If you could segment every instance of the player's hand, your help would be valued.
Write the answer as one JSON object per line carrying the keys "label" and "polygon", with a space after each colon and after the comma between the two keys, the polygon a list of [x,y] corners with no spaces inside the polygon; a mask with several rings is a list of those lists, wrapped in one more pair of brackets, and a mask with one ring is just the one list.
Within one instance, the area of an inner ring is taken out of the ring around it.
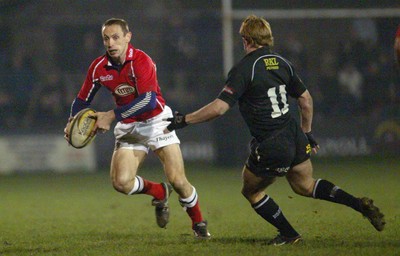
{"label": "player's hand", "polygon": [[314,153],[318,153],[317,152],[320,147],[318,143],[315,139],[311,131],[304,134],[306,135],[312,149]]}
{"label": "player's hand", "polygon": [[170,132],[174,130],[181,129],[187,126],[188,124],[186,123],[185,116],[177,111],[175,111],[174,116],[170,118],[164,119],[167,121],[171,122],[167,127],[164,133],[166,133]]}
{"label": "player's hand", "polygon": [[68,141],[70,129],[71,122],[73,119],[73,117],[69,117],[68,120],[68,121],[64,129],[64,139]]}
{"label": "player's hand", "polygon": [[110,130],[112,122],[115,120],[115,114],[113,110],[109,110],[111,111],[103,112],[98,112],[91,114],[90,118],[97,119],[96,123],[95,128],[92,135],[93,135],[97,132],[104,133]]}

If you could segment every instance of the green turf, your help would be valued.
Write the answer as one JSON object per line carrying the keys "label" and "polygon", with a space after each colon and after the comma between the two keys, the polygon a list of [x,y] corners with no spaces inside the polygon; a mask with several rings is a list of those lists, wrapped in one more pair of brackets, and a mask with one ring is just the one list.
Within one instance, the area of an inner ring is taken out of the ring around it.
{"label": "green turf", "polygon": [[[367,159],[358,158],[354,159],[324,160],[315,159],[315,177],[326,178],[356,196],[366,195],[372,197],[385,214],[387,223],[386,228],[383,232],[378,232],[359,214],[344,206],[297,196],[291,191],[284,178],[280,179],[267,192],[279,203],[285,215],[303,236],[305,242],[297,246],[273,247],[264,244],[276,235],[276,230],[259,217],[240,194],[240,165],[235,169],[210,167],[206,165],[188,166],[187,173],[190,180],[197,188],[204,217],[209,221],[209,229],[213,236],[210,241],[199,241],[192,238],[189,219],[179,205],[175,193],[171,195],[171,217],[167,229],[159,229],[155,223],[154,210],[150,205],[151,198],[143,195],[129,196],[119,194],[113,190],[106,172],[91,174],[52,174],[0,176],[0,255],[263,255],[396,255],[400,255],[400,209],[399,202],[400,160]],[[144,168],[140,173],[143,177],[158,180],[164,179],[159,167]]]}

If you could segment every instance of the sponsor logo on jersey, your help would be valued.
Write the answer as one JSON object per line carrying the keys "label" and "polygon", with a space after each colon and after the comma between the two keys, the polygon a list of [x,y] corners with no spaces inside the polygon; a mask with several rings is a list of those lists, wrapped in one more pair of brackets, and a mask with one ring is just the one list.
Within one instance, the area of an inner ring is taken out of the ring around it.
{"label": "sponsor logo on jersey", "polygon": [[133,48],[129,49],[128,57],[131,58],[132,58],[133,54],[133,49],[131,49]]}
{"label": "sponsor logo on jersey", "polygon": [[279,69],[279,61],[278,63],[275,57],[271,57],[273,58],[269,58],[263,59],[265,64],[266,70],[275,70]]}
{"label": "sponsor logo on jersey", "polygon": [[113,80],[113,76],[111,75],[108,75],[104,76],[100,76],[100,81],[102,82],[109,81]]}
{"label": "sponsor logo on jersey", "polygon": [[135,88],[128,84],[122,84],[118,86],[117,86],[114,91],[116,95],[121,96],[127,96],[135,93]]}

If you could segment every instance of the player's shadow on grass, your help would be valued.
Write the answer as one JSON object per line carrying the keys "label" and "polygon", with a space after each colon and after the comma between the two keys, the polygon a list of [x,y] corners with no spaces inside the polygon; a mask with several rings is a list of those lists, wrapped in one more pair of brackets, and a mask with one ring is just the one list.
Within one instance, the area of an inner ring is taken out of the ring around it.
{"label": "player's shadow on grass", "polygon": [[338,247],[366,248],[388,247],[392,247],[394,248],[398,247],[399,241],[395,236],[391,239],[386,238],[378,241],[376,240],[371,240],[366,237],[365,239],[361,238],[357,238],[357,240],[341,239],[329,237],[317,237],[308,237],[304,238],[304,242],[310,245],[314,248]]}
{"label": "player's shadow on grass", "polygon": [[250,237],[213,237],[209,240],[217,243],[226,244],[248,244],[261,245],[265,245],[274,237],[256,237],[258,238]]}
{"label": "player's shadow on grass", "polygon": [[[313,237],[303,237],[304,240],[298,245],[302,245],[301,244],[315,248],[320,248],[333,247],[331,248],[340,247],[347,247],[370,248],[377,248],[377,242],[366,239],[361,241],[355,241],[335,239],[328,237],[323,238],[319,237],[311,238]],[[273,237],[218,237],[211,237],[210,242],[225,244],[243,244],[264,245],[268,245],[268,243]],[[398,240],[394,239],[390,240],[386,239],[380,242],[379,246],[390,247],[394,248],[398,246]]]}

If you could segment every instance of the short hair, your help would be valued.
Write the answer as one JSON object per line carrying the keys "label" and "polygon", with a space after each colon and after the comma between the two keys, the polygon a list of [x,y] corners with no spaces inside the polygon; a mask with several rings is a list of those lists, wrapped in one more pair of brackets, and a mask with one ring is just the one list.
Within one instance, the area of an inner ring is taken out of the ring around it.
{"label": "short hair", "polygon": [[119,25],[121,28],[125,36],[129,32],[129,28],[128,24],[125,20],[118,18],[110,18],[103,23],[102,27],[102,31],[103,31],[104,27],[114,25]]}
{"label": "short hair", "polygon": [[256,15],[251,15],[244,19],[241,25],[239,32],[242,37],[251,44],[255,46],[268,46],[272,47],[274,44],[274,39],[272,35],[271,25],[263,18],[255,16]]}

